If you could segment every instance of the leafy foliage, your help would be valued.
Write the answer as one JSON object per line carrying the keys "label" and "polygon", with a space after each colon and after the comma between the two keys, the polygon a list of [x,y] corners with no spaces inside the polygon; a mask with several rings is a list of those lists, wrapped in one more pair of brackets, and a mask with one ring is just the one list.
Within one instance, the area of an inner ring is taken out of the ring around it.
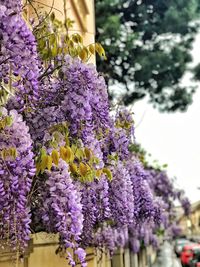
{"label": "leafy foliage", "polygon": [[88,47],[84,45],[82,36],[78,33],[69,33],[73,28],[73,23],[74,23],[71,19],[67,18],[64,23],[56,18],[54,13],[51,13],[51,15],[44,14],[42,18],[41,17],[42,22],[35,26],[34,33],[38,42],[38,50],[43,61],[44,60],[56,60],[57,57],[60,56],[62,57],[67,54],[73,57],[79,57],[83,61],[88,61],[92,55],[98,54],[101,57],[106,58],[104,49],[100,43],[89,44]]}
{"label": "leafy foliage", "polygon": [[[140,0],[142,1],[128,0],[124,1],[118,0],[96,0],[96,20],[97,40],[101,42],[108,53],[107,56],[108,62],[104,62],[99,59],[97,61],[98,70],[104,74],[109,86],[110,97],[114,98],[119,94],[122,102],[128,105],[147,96],[152,104],[163,111],[167,111],[186,110],[187,106],[192,103],[192,96],[195,90],[195,86],[185,86],[181,84],[181,80],[186,71],[188,71],[188,65],[192,60],[191,54],[192,44],[199,27],[195,20],[198,14],[198,0],[189,1],[185,0],[172,0],[168,1],[160,0]],[[120,84],[120,91],[117,89]]]}
{"label": "leafy foliage", "polygon": [[[46,144],[44,148],[41,149],[39,154],[36,160],[37,172],[37,176],[39,173],[43,174],[45,170],[51,171],[53,166],[58,166],[60,158],[64,161],[69,165],[69,169],[74,179],[83,182],[91,182],[98,177],[100,177],[103,173],[107,176],[109,180],[112,180],[112,175],[111,171],[107,168],[97,169],[95,165],[99,163],[99,160],[93,153],[89,148],[81,146],[80,142],[73,140],[70,143],[69,131],[65,124],[61,125],[58,124],[50,129],[51,137]],[[62,137],[65,141],[61,147],[60,143]],[[45,147],[49,148],[51,152],[49,154],[46,150]],[[63,132],[66,135],[62,136]],[[51,130],[54,129],[54,131]]]}

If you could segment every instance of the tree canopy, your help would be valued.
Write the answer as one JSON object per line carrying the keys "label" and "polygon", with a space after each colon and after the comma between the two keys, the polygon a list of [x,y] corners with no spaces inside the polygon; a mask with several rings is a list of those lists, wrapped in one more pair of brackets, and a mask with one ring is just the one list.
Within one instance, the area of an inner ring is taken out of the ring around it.
{"label": "tree canopy", "polygon": [[[199,28],[197,17],[199,8],[198,4],[196,0],[136,0],[96,0],[96,40],[101,42],[107,52],[107,61],[98,59],[97,65],[100,72],[104,73],[109,86],[109,93],[111,98],[114,98],[120,91],[121,101],[127,105],[148,96],[151,103],[162,111],[167,111],[186,110],[187,106],[192,103],[192,96],[195,91],[195,86],[186,86],[181,83],[182,78],[189,68],[188,64],[192,62],[191,50],[193,42]],[[121,87],[111,86],[117,84]]]}

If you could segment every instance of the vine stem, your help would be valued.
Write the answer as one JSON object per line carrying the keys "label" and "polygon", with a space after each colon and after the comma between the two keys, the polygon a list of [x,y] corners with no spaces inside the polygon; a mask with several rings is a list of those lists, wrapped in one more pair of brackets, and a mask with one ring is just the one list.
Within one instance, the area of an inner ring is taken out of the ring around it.
{"label": "vine stem", "polygon": [[49,68],[46,69],[44,73],[40,76],[39,76],[38,80],[40,81],[41,80],[46,76],[53,74],[54,72],[62,67],[61,65],[58,66],[53,69],[54,70],[48,71]]}
{"label": "vine stem", "polygon": [[0,66],[1,65],[5,63],[10,59],[11,59],[11,56],[7,58],[0,62]]}
{"label": "vine stem", "polygon": [[67,21],[67,7],[66,9],[67,4],[66,0],[63,0],[63,4],[64,14],[64,26],[66,30],[67,36],[69,34],[69,30],[66,23]]}

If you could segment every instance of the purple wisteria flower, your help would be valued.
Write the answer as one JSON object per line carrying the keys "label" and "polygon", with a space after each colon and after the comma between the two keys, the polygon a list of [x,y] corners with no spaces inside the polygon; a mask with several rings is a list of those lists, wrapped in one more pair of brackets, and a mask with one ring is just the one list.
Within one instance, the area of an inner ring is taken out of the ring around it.
{"label": "purple wisteria flower", "polygon": [[32,150],[32,141],[28,132],[28,128],[20,115],[14,110],[9,112],[5,109],[1,109],[0,119],[2,119],[6,116],[10,116],[12,120],[12,124],[0,131],[0,151],[2,152],[11,149],[16,149],[16,157],[13,158],[9,156],[3,158],[0,155],[0,236],[2,240],[9,238],[12,249],[19,250],[23,252],[30,237],[30,212],[28,204],[28,194],[30,193],[32,178],[35,174],[34,157]]}
{"label": "purple wisteria flower", "polygon": [[19,1],[0,1],[0,38],[1,42],[0,55],[0,82],[5,88],[11,81],[12,88],[15,88],[14,92],[17,97],[14,97],[10,100],[9,109],[15,108],[20,110],[28,107],[33,106],[33,100],[35,103],[38,98],[38,76],[39,78],[38,58],[36,46],[36,42],[34,36],[31,31],[28,27],[23,19],[21,14],[15,11],[20,11],[20,4],[15,4]]}
{"label": "purple wisteria flower", "polygon": [[[47,173],[48,178],[45,185],[45,189],[42,208],[42,219],[47,231],[51,233],[59,233],[61,240],[61,244],[66,248],[74,248],[78,249],[77,245],[80,239],[83,227],[83,223],[82,206],[81,201],[80,194],[73,182],[70,176],[68,169],[68,165],[62,160],[60,160],[58,167],[53,171],[51,173]],[[83,264],[85,260],[82,255],[79,259]],[[78,253],[79,256],[83,254]]]}
{"label": "purple wisteria flower", "polygon": [[133,186],[134,204],[135,204],[134,215],[135,219],[139,224],[148,219],[152,219],[154,217],[155,213],[154,202],[154,198],[146,179],[147,178],[147,174],[144,169],[140,162],[135,158],[133,157],[132,159],[128,160],[126,166],[129,172],[131,181]]}
{"label": "purple wisteria flower", "polygon": [[116,249],[125,247],[128,241],[128,230],[126,226],[120,227],[112,227],[109,225],[106,224],[101,227],[99,227],[94,236],[94,244],[92,244],[96,247],[103,248],[101,249],[105,248],[110,252],[111,257]]}
{"label": "purple wisteria flower", "polygon": [[22,10],[22,1],[20,0],[14,1],[16,0],[0,0],[0,5],[5,6],[7,8],[7,12],[8,14],[12,13],[11,14],[15,12],[20,13]]}
{"label": "purple wisteria flower", "polygon": [[119,161],[117,164],[112,166],[111,170],[113,174],[113,178],[110,184],[110,189],[109,193],[110,199],[110,203],[112,216],[115,224],[119,226],[122,225],[127,225],[132,223],[134,219],[134,212],[135,208],[134,203],[133,186],[131,180],[131,178],[128,172],[124,166],[122,162]]}

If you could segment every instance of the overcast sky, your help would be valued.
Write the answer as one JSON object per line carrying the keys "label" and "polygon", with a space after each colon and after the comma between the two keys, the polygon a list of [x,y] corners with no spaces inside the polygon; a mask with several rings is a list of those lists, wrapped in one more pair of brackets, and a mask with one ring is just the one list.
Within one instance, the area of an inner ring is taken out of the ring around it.
{"label": "overcast sky", "polygon": [[[193,104],[189,107],[187,112],[183,113],[164,114],[160,113],[144,100],[137,102],[134,106],[133,110],[135,114],[135,125],[139,127],[136,128],[136,140],[151,154],[153,159],[157,159],[162,164],[168,163],[168,172],[171,177],[177,177],[177,185],[185,190],[187,195],[193,203],[194,202],[200,200],[200,190],[197,189],[200,187],[200,85],[199,89],[195,95]],[[194,44],[193,53],[194,62],[196,63],[200,62],[200,36],[198,36]],[[187,74],[183,82],[188,84],[190,79]]]}

